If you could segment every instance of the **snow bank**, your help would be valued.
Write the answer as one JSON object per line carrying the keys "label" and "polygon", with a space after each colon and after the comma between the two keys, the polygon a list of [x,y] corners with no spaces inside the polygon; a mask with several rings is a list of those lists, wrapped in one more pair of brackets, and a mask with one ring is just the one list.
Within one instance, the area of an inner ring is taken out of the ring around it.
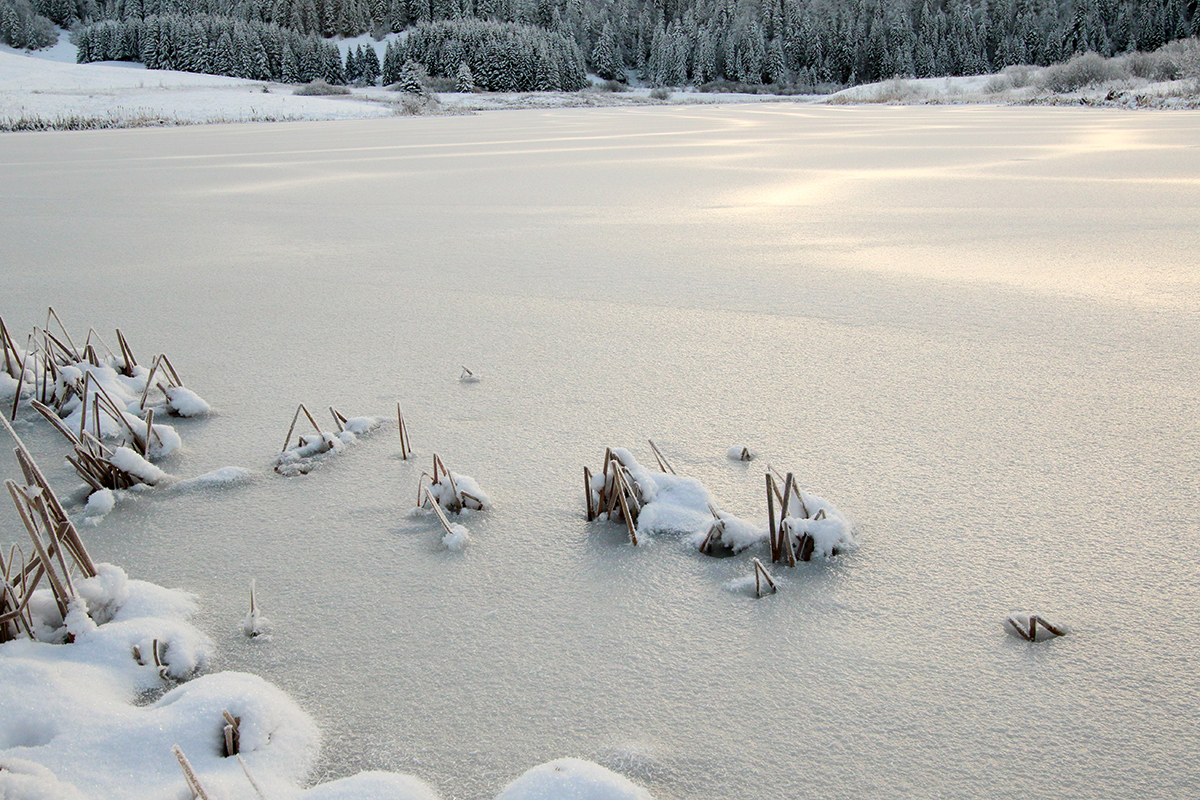
{"label": "snow bank", "polygon": [[[145,800],[188,796],[172,747],[179,745],[209,796],[226,800],[253,800],[262,796],[303,800],[438,800],[438,793],[424,781],[402,774],[368,772],[300,790],[318,755],[319,733],[311,718],[284,693],[258,676],[237,672],[201,674],[214,652],[212,642],[187,621],[197,608],[191,595],[129,579],[119,567],[100,563],[96,577],[77,581],[78,595],[64,621],[46,590],[38,590],[31,605],[39,640],[20,638],[0,645],[0,798],[19,800]],[[564,758],[532,769],[507,787],[499,796],[504,800],[599,800],[650,799],[650,795],[628,780],[596,764]],[[224,753],[226,713],[237,721],[238,757]]]}
{"label": "snow bank", "polygon": [[496,800],[654,800],[649,792],[620,775],[592,762],[571,758],[563,758],[532,768],[510,784],[497,796]]}

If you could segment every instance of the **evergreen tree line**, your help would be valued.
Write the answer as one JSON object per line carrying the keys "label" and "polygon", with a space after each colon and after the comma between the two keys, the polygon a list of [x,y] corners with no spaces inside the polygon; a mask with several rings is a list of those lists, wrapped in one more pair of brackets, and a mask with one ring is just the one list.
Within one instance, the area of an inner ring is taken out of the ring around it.
{"label": "evergreen tree line", "polygon": [[[467,63],[480,87],[553,84],[552,61],[564,75],[561,85],[571,85],[575,70],[555,36],[575,43],[586,68],[608,78],[623,79],[630,72],[657,86],[726,80],[749,84],[797,82],[803,84],[866,82],[896,76],[958,75],[997,70],[1012,64],[1051,64],[1091,50],[1107,57],[1131,50],[1153,50],[1170,41],[1200,34],[1198,0],[0,0],[0,37],[10,42],[43,43],[46,29],[39,18],[62,24],[208,18],[320,37],[407,30],[479,52],[482,38],[457,28],[481,23],[541,29],[542,40],[534,33],[489,35],[487,48],[502,64],[460,58],[452,65],[436,52],[413,53],[431,74],[454,76],[460,63]],[[512,78],[514,63],[526,64],[520,78]]]}
{"label": "evergreen tree line", "polygon": [[1156,49],[1168,41],[1200,34],[1200,15],[1193,0],[1015,0],[918,0],[914,3],[898,0],[767,0],[752,6],[738,0],[699,0],[675,16],[619,0],[583,22],[591,67],[604,78],[620,78],[630,69],[655,85],[701,84],[718,79],[753,84],[798,81],[805,83],[862,83],[898,76],[923,77],[985,73],[1014,64],[1052,64],[1090,50],[1108,57],[1126,51]]}
{"label": "evergreen tree line", "polygon": [[0,0],[0,42],[15,48],[32,50],[47,47],[56,43],[58,34],[55,24],[38,10],[27,0]]}
{"label": "evergreen tree line", "polygon": [[75,32],[78,63],[109,60],[140,61],[151,69],[167,69],[291,83],[298,83],[321,79],[331,84],[346,83],[345,69],[337,45],[312,35],[306,36],[272,24],[207,15],[180,16],[168,15],[123,20],[106,20],[79,28]]}
{"label": "evergreen tree line", "polygon": [[432,22],[422,22],[410,30],[404,39],[389,43],[383,60],[382,75],[385,84],[399,82],[405,63],[419,63],[433,77],[455,78],[458,85],[473,83],[475,87],[489,91],[575,91],[587,85],[585,62],[576,41],[567,35],[528,25],[465,18]]}

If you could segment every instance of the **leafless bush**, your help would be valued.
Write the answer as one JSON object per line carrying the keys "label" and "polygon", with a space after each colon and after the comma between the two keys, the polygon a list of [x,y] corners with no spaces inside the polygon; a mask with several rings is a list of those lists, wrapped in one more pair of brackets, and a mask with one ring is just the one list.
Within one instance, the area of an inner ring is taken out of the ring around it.
{"label": "leafless bush", "polygon": [[1043,88],[1059,93],[1076,91],[1083,88],[1113,80],[1130,77],[1115,60],[1107,60],[1092,51],[1074,57],[1067,62],[1046,67],[1041,73],[1039,82]]}
{"label": "leafless bush", "polygon": [[653,99],[661,101],[664,101],[669,99],[671,95],[671,91],[664,87],[656,87],[650,91],[649,96]]}
{"label": "leafless bush", "polygon": [[1012,88],[1024,88],[1032,83],[1037,68],[1027,65],[1010,65],[1003,70],[1002,75],[1008,79],[1011,84]]}
{"label": "leafless bush", "polygon": [[349,88],[342,86],[333,86],[320,79],[316,79],[310,83],[295,90],[292,94],[303,96],[319,96],[346,95],[350,94]]}
{"label": "leafless bush", "polygon": [[996,94],[1005,92],[1014,88],[1012,81],[1007,75],[1001,74],[996,74],[989,77],[988,81],[984,84],[983,91],[987,94]]}

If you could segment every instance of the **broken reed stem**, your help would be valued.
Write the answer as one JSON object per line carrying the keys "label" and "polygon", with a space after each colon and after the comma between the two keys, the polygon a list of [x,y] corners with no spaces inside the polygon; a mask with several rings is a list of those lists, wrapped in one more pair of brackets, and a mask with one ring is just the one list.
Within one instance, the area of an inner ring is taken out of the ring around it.
{"label": "broken reed stem", "polygon": [[172,752],[176,757],[184,776],[185,782],[188,788],[193,793],[193,800],[209,800],[209,796],[204,789],[196,773],[180,747],[177,744],[172,747]]}
{"label": "broken reed stem", "polygon": [[343,432],[345,429],[346,418],[330,405],[328,409],[329,410],[336,424],[339,433]]}
{"label": "broken reed stem", "polygon": [[[52,307],[48,307],[48,312],[46,325],[46,329],[49,328],[51,319],[58,324],[60,330],[66,339],[70,344],[71,350],[66,352],[70,355],[74,355],[76,361],[83,360],[78,357],[78,348],[72,340],[69,333]],[[47,329],[46,334],[50,335]]]}
{"label": "broken reed stem", "polygon": [[769,525],[769,540],[771,552],[772,563],[778,562],[779,556],[774,505],[775,489],[773,476],[768,472],[765,477],[767,498]]}
{"label": "broken reed stem", "polygon": [[124,336],[120,330],[116,328],[116,334],[124,363],[124,369],[121,371],[128,377],[132,377],[134,369],[137,365],[131,350]]}
{"label": "broken reed stem", "polygon": [[408,437],[406,425],[401,409],[400,403],[397,403],[398,424],[401,442],[403,460],[408,460],[408,456],[413,452]]}
{"label": "broken reed stem", "polygon": [[281,452],[286,451],[300,414],[303,413],[311,423],[313,427],[320,436],[324,437],[324,433],[316,422],[303,403],[299,404],[291,422],[284,446],[282,447]]}
{"label": "broken reed stem", "polygon": [[[425,491],[425,499],[429,500],[433,510],[448,535],[453,535],[454,531],[451,528],[448,520],[436,499],[431,494],[427,488]],[[419,501],[418,505],[422,505]]]}
{"label": "broken reed stem", "polygon": [[672,474],[676,474],[675,469],[670,464],[653,441],[654,440],[648,440],[659,466],[660,470],[665,473],[669,472]]}
{"label": "broken reed stem", "polygon": [[15,394],[14,393],[13,403],[10,416],[11,420],[15,421],[20,399],[30,353],[29,346],[31,342],[27,342],[27,347],[22,361]]}
{"label": "broken reed stem", "polygon": [[778,592],[777,587],[772,577],[765,567],[758,558],[754,558],[753,563],[755,572],[756,590],[757,597],[761,598],[763,594],[762,589],[762,584],[764,580],[770,588],[772,593]]}
{"label": "broken reed stem", "polygon": [[251,773],[244,759],[243,759],[239,753],[236,757],[245,775],[255,792],[259,800],[268,800],[262,789]]}
{"label": "broken reed stem", "polygon": [[592,476],[589,469],[585,464],[584,468],[585,494],[587,510],[587,519],[589,522],[595,520],[592,483]]}
{"label": "broken reed stem", "polygon": [[240,751],[240,735],[239,731],[240,721],[240,717],[235,717],[227,710],[222,710],[222,716],[225,721],[223,728],[224,741],[225,747],[224,757],[230,757],[238,755]]}

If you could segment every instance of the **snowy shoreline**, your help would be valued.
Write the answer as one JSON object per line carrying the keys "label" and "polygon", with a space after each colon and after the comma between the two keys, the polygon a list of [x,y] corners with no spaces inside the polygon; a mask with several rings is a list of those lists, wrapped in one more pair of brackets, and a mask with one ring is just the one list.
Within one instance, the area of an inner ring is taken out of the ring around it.
{"label": "snowy shoreline", "polygon": [[[493,110],[729,104],[733,103],[846,104],[894,104],[1080,105],[1125,108],[1196,108],[1200,103],[1191,81],[1116,81],[1067,92],[1054,92],[1012,79],[1008,74],[893,80],[850,87],[830,95],[782,95],[700,91],[692,87],[663,92],[644,87],[612,92],[600,83],[580,92],[438,93],[421,98],[379,87],[350,87],[347,94],[320,96],[297,95],[292,85],[196,73],[145,69],[142,65],[125,62],[75,63],[75,49],[62,34],[56,46],[27,54],[0,44],[0,132],[118,128],[227,123],[309,121],[388,118],[399,116],[474,113]],[[341,43],[351,47],[357,39]]]}

